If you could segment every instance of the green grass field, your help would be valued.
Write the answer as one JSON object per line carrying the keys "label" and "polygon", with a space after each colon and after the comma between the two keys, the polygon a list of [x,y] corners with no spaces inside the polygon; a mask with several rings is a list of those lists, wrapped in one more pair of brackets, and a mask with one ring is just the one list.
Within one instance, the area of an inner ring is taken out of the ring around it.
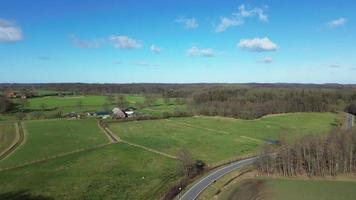
{"label": "green grass field", "polygon": [[282,179],[276,179],[267,178],[263,179],[249,179],[236,184],[232,185],[218,197],[222,200],[260,200],[313,200],[317,199],[328,200],[354,200],[356,196],[356,181],[339,181],[317,180],[304,180]]}
{"label": "green grass field", "polygon": [[287,139],[311,133],[318,134],[327,132],[334,127],[333,123],[339,117],[335,114],[327,113],[297,113],[268,117],[256,120],[242,120],[216,117],[200,117],[178,118],[167,120],[160,120],[138,121],[119,123],[113,123],[109,124],[112,131],[125,140],[149,147],[171,154],[176,154],[181,148],[190,151],[194,158],[203,160],[211,164],[215,164],[219,162],[238,158],[255,152],[262,143],[266,140],[273,140],[278,139],[281,135],[286,137]]}
{"label": "green grass field", "polygon": [[17,149],[11,156],[0,162],[0,168],[9,167],[24,163],[46,158],[47,157],[76,150],[77,149],[86,148],[101,144],[107,143],[108,140],[104,134],[99,128],[96,121],[94,119],[82,120],[49,120],[29,121],[25,122],[25,143]]}
{"label": "green grass field", "polygon": [[124,144],[111,144],[111,145],[98,149],[92,151],[82,152],[48,161],[30,165],[16,169],[4,171],[0,171],[0,199],[14,199],[14,194],[21,194],[28,199],[90,199],[94,200],[109,199],[158,199],[178,177],[174,173],[176,165],[174,160]]}
{"label": "green grass field", "polygon": [[[25,108],[31,111],[40,111],[43,109],[42,106],[45,105],[45,109],[51,109],[43,112],[48,115],[58,113],[60,110],[62,113],[79,112],[95,112],[104,110],[103,105],[107,103],[107,96],[96,96],[66,96],[62,97],[56,96],[51,96],[36,98],[32,98],[28,99],[29,105]],[[177,109],[182,111],[186,110],[185,105],[175,105],[175,98],[170,99],[171,104],[167,105],[165,104],[163,98],[159,97],[158,96],[153,106],[144,106],[146,107],[137,110],[137,114],[151,115],[156,116],[162,115],[165,112],[172,113],[176,111]],[[129,104],[129,106],[138,107],[138,105],[144,105],[145,97],[141,95],[124,95]],[[109,105],[108,109],[112,109],[115,105]],[[78,106],[78,102],[81,102],[81,106]],[[0,115],[0,120],[2,118]]]}
{"label": "green grass field", "polygon": [[7,149],[12,145],[16,138],[16,135],[15,124],[10,122],[8,123],[3,122],[1,123],[0,124],[0,154]]}

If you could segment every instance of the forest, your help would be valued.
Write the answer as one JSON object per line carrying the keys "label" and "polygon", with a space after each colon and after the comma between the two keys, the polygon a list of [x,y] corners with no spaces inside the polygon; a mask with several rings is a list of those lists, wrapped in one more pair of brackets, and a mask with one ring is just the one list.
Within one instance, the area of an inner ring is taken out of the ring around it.
{"label": "forest", "polygon": [[284,176],[296,176],[300,175],[317,176],[335,176],[341,174],[356,173],[356,129],[346,130],[337,129],[326,135],[309,135],[301,138],[292,143],[286,141],[282,139],[279,145],[275,148],[270,145],[265,145],[261,152],[258,160],[255,165],[258,171],[263,174],[276,174]]}

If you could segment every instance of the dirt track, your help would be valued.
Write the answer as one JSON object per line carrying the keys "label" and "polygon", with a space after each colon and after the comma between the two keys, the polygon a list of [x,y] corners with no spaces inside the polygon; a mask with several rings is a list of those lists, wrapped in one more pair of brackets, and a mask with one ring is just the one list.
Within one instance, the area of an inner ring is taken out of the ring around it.
{"label": "dirt track", "polygon": [[23,129],[23,125],[22,122],[17,122],[16,124],[16,128],[17,140],[6,150],[0,155],[0,161],[4,159],[10,155],[12,153],[24,142],[25,138],[25,134]]}

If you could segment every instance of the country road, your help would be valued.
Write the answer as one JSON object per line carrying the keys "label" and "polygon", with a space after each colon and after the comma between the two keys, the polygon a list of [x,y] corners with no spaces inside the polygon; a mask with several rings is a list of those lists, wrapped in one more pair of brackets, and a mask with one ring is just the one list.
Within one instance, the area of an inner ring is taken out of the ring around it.
{"label": "country road", "polygon": [[254,158],[250,158],[234,162],[216,170],[201,179],[196,183],[178,199],[181,200],[193,200],[197,198],[201,192],[203,192],[209,185],[213,183],[218,179],[225,175],[226,174],[243,167],[251,164],[258,158],[256,157],[252,157]]}
{"label": "country road", "polygon": [[353,125],[354,121],[354,115],[347,113],[347,119],[346,128],[348,129],[352,128],[354,124]]}

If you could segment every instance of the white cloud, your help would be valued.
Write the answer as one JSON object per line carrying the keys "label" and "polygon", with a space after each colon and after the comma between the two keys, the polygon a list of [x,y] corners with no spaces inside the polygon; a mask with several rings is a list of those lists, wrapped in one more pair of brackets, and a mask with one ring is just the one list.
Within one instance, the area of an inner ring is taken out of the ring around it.
{"label": "white cloud", "polygon": [[199,25],[196,19],[194,18],[189,18],[181,17],[175,20],[175,21],[180,24],[182,24],[185,29],[194,29],[198,27]]}
{"label": "white cloud", "polygon": [[[258,7],[256,7],[248,11],[243,3],[239,8],[239,13],[238,11],[237,15],[244,17],[252,17],[257,16],[259,19],[260,20],[264,22],[268,22],[268,16],[265,14],[263,9]],[[236,15],[236,13],[234,14]]]}
{"label": "white cloud", "polygon": [[103,40],[99,39],[91,40],[83,40],[74,35],[72,35],[71,34],[70,39],[73,45],[79,48],[98,48],[103,44]]}
{"label": "white cloud", "polygon": [[113,44],[115,48],[124,49],[134,49],[141,48],[142,46],[142,44],[140,42],[130,38],[126,36],[123,36],[113,35],[109,37],[109,41]]}
{"label": "white cloud", "polygon": [[327,23],[327,26],[330,28],[334,28],[342,26],[346,24],[347,20],[348,19],[342,18],[338,18],[340,19],[333,20]]}
{"label": "white cloud", "polygon": [[231,18],[223,17],[220,19],[220,23],[216,26],[215,31],[216,32],[222,32],[229,28],[230,27],[238,26],[244,24],[244,20],[239,18]]}
{"label": "white cloud", "polygon": [[209,48],[210,49],[203,49],[201,50],[201,54],[206,57],[211,57],[215,56],[215,54],[214,50]]}
{"label": "white cloud", "polygon": [[16,22],[3,19],[0,18],[0,42],[14,42],[19,41],[23,39],[23,35],[22,31],[20,27],[16,25]]}
{"label": "white cloud", "polygon": [[163,49],[155,45],[151,45],[150,49],[151,51],[152,52],[157,54],[161,52],[162,50]]}
{"label": "white cloud", "polygon": [[231,27],[234,27],[242,25],[245,23],[245,18],[258,16],[259,20],[264,22],[268,22],[268,16],[262,8],[256,7],[250,10],[246,9],[245,5],[243,4],[238,8],[238,12],[236,12],[232,13],[230,17],[221,17],[220,20],[219,24],[215,27],[215,32],[222,32]]}
{"label": "white cloud", "polygon": [[264,63],[268,64],[273,62],[273,58],[271,57],[267,57],[269,56],[265,57],[264,57],[262,61]]}
{"label": "white cloud", "polygon": [[266,37],[264,38],[245,39],[240,40],[238,44],[237,45],[240,49],[255,52],[270,51],[274,51],[278,49],[278,46]]}
{"label": "white cloud", "polygon": [[187,55],[193,57],[197,56],[212,57],[216,55],[214,54],[216,54],[214,50],[210,48],[202,49],[197,48],[199,47],[194,46],[192,47],[191,48],[187,50]]}

